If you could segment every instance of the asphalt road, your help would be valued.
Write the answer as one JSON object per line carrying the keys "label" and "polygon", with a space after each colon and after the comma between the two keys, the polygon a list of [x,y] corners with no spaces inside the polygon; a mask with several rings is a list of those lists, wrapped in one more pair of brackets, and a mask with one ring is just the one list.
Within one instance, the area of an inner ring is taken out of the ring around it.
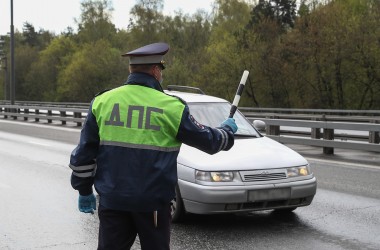
{"label": "asphalt road", "polygon": [[[237,215],[227,215],[209,216],[189,215],[185,223],[172,225],[172,250],[187,249],[232,249],[236,250],[249,249],[380,249],[380,167],[373,165],[332,161],[313,157],[309,161],[318,180],[318,191],[311,206],[299,208],[293,213],[287,216],[269,211]],[[69,180],[71,172],[67,166],[70,153],[78,140],[79,129],[66,128],[58,126],[49,126],[43,127],[31,123],[0,121],[0,249],[96,249],[98,222],[97,215],[84,214],[77,211],[77,192],[71,189]],[[139,249],[138,241],[132,249]]]}

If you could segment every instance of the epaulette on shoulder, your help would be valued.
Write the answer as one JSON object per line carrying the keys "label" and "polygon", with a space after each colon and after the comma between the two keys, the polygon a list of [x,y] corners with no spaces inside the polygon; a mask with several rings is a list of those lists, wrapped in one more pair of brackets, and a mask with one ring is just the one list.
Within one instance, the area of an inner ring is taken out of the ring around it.
{"label": "epaulette on shoulder", "polygon": [[95,97],[99,96],[106,92],[112,90],[110,89],[106,89],[96,94]]}
{"label": "epaulette on shoulder", "polygon": [[184,104],[187,105],[187,102],[183,99],[175,95],[171,95],[166,93],[167,95],[178,99],[179,100]]}

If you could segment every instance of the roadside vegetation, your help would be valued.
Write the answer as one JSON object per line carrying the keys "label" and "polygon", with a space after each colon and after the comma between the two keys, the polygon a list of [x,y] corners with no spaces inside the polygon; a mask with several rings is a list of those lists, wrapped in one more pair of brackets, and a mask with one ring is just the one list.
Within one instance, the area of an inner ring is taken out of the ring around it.
{"label": "roadside vegetation", "polygon": [[[249,70],[250,74],[240,106],[256,107],[355,109],[380,109],[380,0],[255,0],[251,1],[233,0],[215,0],[212,13],[199,11],[192,15],[179,12],[169,16],[163,14],[163,0],[139,0],[130,12],[131,19],[126,21],[126,27],[118,30],[112,22],[112,1],[102,0],[84,0],[81,4],[82,12],[76,21],[77,27],[69,27],[59,35],[43,30],[36,31],[32,24],[25,22],[23,30],[15,33],[16,100],[33,101],[90,102],[97,92],[123,84],[128,75],[128,59],[119,56],[128,51],[149,43],[163,41],[170,44],[171,49],[166,58],[168,67],[164,72],[164,85],[185,85],[202,88],[206,93],[232,100],[243,70]],[[9,59],[9,37],[5,36],[5,51]],[[0,86],[4,86],[5,75],[2,69],[0,75]],[[0,87],[1,100],[4,95],[4,87]]]}

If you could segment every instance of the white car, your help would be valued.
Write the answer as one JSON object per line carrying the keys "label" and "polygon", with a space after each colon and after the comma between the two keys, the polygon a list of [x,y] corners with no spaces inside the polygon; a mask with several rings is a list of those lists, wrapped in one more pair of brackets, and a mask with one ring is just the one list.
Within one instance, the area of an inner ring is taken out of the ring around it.
{"label": "white car", "polygon": [[[298,207],[310,205],[316,192],[317,182],[306,159],[288,147],[260,134],[246,118],[238,111],[233,115],[239,129],[235,135],[235,145],[228,151],[222,151],[214,155],[210,155],[192,147],[183,144],[180,151],[177,162],[178,176],[178,184],[176,188],[176,197],[172,204],[172,222],[180,222],[186,213],[205,214],[238,213],[272,209],[287,212],[292,211]],[[174,86],[168,86],[167,94],[177,96],[186,101],[190,109],[190,112],[198,122],[213,127],[217,127],[228,117],[231,105],[227,100],[202,94],[173,91]]]}

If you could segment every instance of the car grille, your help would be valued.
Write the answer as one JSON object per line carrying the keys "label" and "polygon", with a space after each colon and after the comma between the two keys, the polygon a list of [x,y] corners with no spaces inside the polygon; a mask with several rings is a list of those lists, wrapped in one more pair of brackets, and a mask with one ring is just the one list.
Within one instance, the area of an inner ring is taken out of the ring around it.
{"label": "car grille", "polygon": [[289,208],[294,207],[305,206],[310,205],[312,201],[314,196],[308,196],[308,197],[292,199],[288,200],[280,200],[266,201],[250,202],[246,203],[230,204],[226,204],[225,209],[227,211],[231,211],[233,210],[237,212],[240,211],[254,211],[265,210],[281,208]]}
{"label": "car grille", "polygon": [[287,178],[286,171],[287,170],[281,169],[276,169],[272,170],[267,170],[247,171],[242,171],[241,174],[242,177],[244,182],[256,182],[269,181],[285,179]]}
{"label": "car grille", "polygon": [[241,208],[243,210],[248,209],[261,210],[277,208],[283,207],[301,206],[305,206],[310,204],[313,198],[312,195],[311,197],[299,198],[300,199],[282,200],[269,201],[261,202],[242,203]]}

